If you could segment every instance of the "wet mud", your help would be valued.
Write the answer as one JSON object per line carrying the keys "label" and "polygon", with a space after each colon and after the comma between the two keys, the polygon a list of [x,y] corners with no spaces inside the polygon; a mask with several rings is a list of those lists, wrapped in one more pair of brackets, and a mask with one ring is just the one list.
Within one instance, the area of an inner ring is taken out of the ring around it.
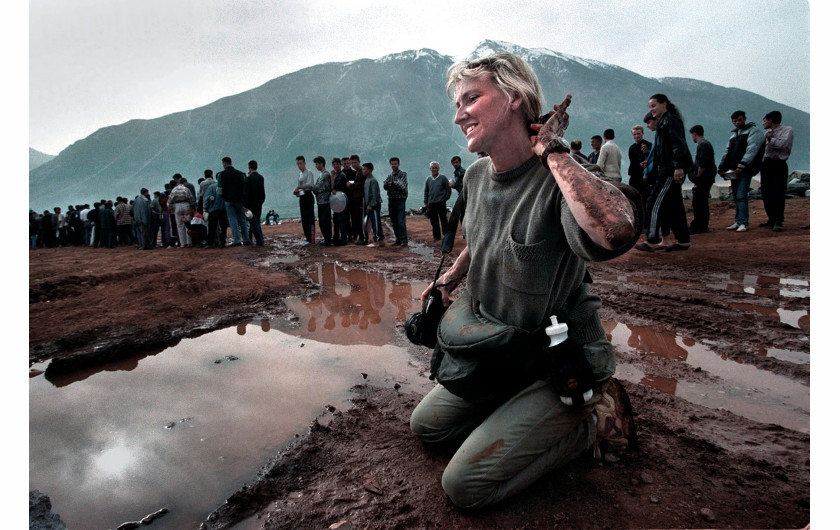
{"label": "wet mud", "polygon": [[[402,387],[371,379],[354,387],[353,407],[336,413],[328,424],[313,422],[308,432],[254,472],[256,476],[207,517],[204,528],[523,528],[527,527],[634,528],[672,527],[801,528],[810,521],[810,439],[807,408],[793,406],[790,413],[805,421],[787,426],[751,419],[722,406],[705,406],[681,396],[679,385],[703,385],[727,391],[727,374],[690,364],[691,346],[701,344],[721,360],[748,366],[807,389],[810,383],[810,240],[808,199],[788,200],[785,231],[778,233],[756,226],[764,218],[760,202],[749,203],[754,227],[742,234],[724,230],[735,214],[731,203],[712,202],[711,233],[693,236],[689,252],[630,252],[612,261],[590,264],[594,290],[604,301],[600,316],[625,343],[617,347],[617,360],[636,414],[640,447],[616,463],[598,463],[587,455],[550,474],[516,497],[480,513],[459,511],[446,498],[438,482],[452,450],[430,451],[408,433],[408,417],[431,383],[427,381],[429,351],[406,342],[398,322],[394,323],[393,343],[410,351],[417,374],[416,386]],[[290,309],[287,299],[306,300],[322,291],[325,263],[379,272],[391,282],[430,282],[439,260],[426,218],[408,217],[410,247],[304,247],[299,223],[266,227],[267,246],[215,250],[51,249],[30,253],[30,364],[51,359],[47,375],[72,373],[244,321],[305,318]],[[313,313],[317,329],[326,332],[326,316]],[[407,313],[420,309],[413,290]],[[658,337],[642,330],[667,330]],[[459,236],[453,256],[464,247]]]}

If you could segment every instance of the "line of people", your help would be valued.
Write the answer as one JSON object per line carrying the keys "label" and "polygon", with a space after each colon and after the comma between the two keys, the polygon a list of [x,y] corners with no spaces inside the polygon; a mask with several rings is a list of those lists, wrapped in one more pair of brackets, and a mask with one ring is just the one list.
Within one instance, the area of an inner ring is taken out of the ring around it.
{"label": "line of people", "polygon": [[[787,163],[792,148],[793,128],[781,125],[782,114],[774,110],[764,116],[762,134],[754,122],[747,122],[745,111],[734,111],[730,117],[734,128],[718,164],[715,160],[714,148],[704,135],[703,125],[695,125],[688,131],[696,147],[693,158],[688,146],[681,113],[664,94],[654,94],[648,101],[649,111],[642,121],[655,135],[653,144],[644,139],[644,128],[638,124],[631,129],[633,143],[628,149],[628,183],[640,193],[646,206],[645,239],[636,245],[637,250],[652,252],[656,250],[674,251],[690,249],[690,235],[709,232],[709,204],[710,192],[717,174],[730,182],[732,198],[735,204],[735,222],[726,229],[741,232],[748,230],[749,220],[748,196],[752,178],[760,173],[760,184],[767,220],[758,225],[779,232],[783,231],[784,207],[789,173]],[[608,128],[603,134],[590,137],[591,152],[588,156],[581,153],[582,142],[576,139],[570,143],[571,153],[578,161],[598,170],[606,180],[621,182],[621,150],[614,143],[614,131]],[[682,193],[682,184],[687,179],[693,184],[692,202],[693,220],[688,224]]]}
{"label": "line of people", "polygon": [[[726,229],[744,233],[749,225],[748,195],[752,178],[760,172],[762,198],[768,219],[758,225],[782,232],[788,173],[787,160],[792,149],[793,129],[781,124],[782,113],[773,110],[763,117],[763,135],[754,122],[747,122],[745,111],[737,110],[730,117],[734,127],[719,164],[702,125],[695,125],[688,131],[696,147],[694,159],[689,152],[681,113],[662,93],[649,98],[649,111],[642,121],[655,135],[653,144],[645,139],[642,125],[632,127],[633,144],[628,148],[628,184],[639,191],[646,205],[646,239],[635,246],[639,251],[687,250],[692,234],[709,232],[709,194],[717,174],[730,182],[736,208],[734,223]],[[199,190],[177,172],[162,192],[155,191],[153,199],[144,187],[131,203],[126,197],[69,207],[65,215],[59,206],[39,214],[30,210],[30,249],[74,245],[113,247],[134,244],[143,249],[157,248],[159,235],[162,247],[226,247],[227,229],[231,226],[232,246],[264,243],[260,222],[265,195],[264,179],[257,171],[257,161],[249,161],[247,175],[233,167],[230,157],[222,158],[223,171],[215,174],[209,168],[198,181]],[[358,154],[332,159],[332,171],[326,171],[326,160],[320,156],[314,158],[318,179],[307,169],[304,156],[296,157],[300,175],[293,193],[299,198],[305,245],[315,243],[315,207],[323,245],[365,244],[371,247],[384,244],[381,191],[371,163],[361,164]],[[452,189],[461,192],[465,170],[458,155],[452,158],[453,179],[440,175],[440,164],[433,161],[424,188],[424,213],[429,217],[434,241],[440,240],[447,223],[447,205]],[[580,139],[571,141],[571,156],[597,170],[606,180],[621,182],[622,155],[613,129],[606,129],[603,134],[590,137],[591,153],[584,156]],[[398,157],[390,158],[391,172],[383,182],[396,246],[409,244],[405,223],[408,182]],[[693,183],[692,206],[695,218],[688,224],[682,197],[682,183],[687,178]],[[330,199],[342,191],[347,203],[341,212],[331,206]]]}
{"label": "line of people", "polygon": [[[382,201],[380,183],[373,174],[374,166],[371,162],[361,163],[357,153],[343,158],[336,157],[331,160],[332,170],[326,170],[326,159],[320,155],[311,159],[318,176],[307,168],[305,156],[295,157],[299,173],[297,185],[291,192],[298,198],[305,246],[316,244],[316,214],[322,239],[319,244],[325,246],[342,246],[350,243],[372,247],[385,245],[382,224]],[[429,217],[435,242],[439,240],[447,224],[447,201],[451,196],[451,189],[461,192],[465,170],[461,165],[461,157],[455,156],[450,160],[454,170],[452,180],[440,175],[440,164],[434,161],[430,163],[430,174],[425,181],[423,210]],[[408,196],[408,181],[406,172],[401,170],[399,157],[390,157],[389,162],[391,171],[382,184],[388,199],[388,212],[394,235],[392,246],[408,246],[408,239],[406,224],[406,203]]]}
{"label": "line of people", "polygon": [[[254,159],[248,162],[248,174],[235,169],[229,156],[222,159],[222,171],[215,173],[210,169],[204,170],[204,177],[198,179],[198,189],[178,172],[164,187],[164,192],[155,191],[152,197],[147,188],[142,188],[133,201],[119,196],[115,201],[102,199],[90,205],[70,206],[66,215],[57,207],[40,215],[30,209],[30,249],[73,245],[110,248],[120,245],[136,245],[138,249],[203,247],[208,248],[248,245],[265,245],[260,223],[265,196],[264,177],[257,172],[258,164]],[[232,242],[227,244],[227,230],[230,226]]]}

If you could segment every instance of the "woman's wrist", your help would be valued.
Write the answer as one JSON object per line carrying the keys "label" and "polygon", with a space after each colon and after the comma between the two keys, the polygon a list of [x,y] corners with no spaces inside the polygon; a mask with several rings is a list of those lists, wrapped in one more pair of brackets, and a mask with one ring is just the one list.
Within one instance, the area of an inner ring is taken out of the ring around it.
{"label": "woman's wrist", "polygon": [[540,157],[542,163],[544,167],[548,168],[548,156],[555,153],[570,153],[570,144],[562,137],[556,137],[546,144]]}

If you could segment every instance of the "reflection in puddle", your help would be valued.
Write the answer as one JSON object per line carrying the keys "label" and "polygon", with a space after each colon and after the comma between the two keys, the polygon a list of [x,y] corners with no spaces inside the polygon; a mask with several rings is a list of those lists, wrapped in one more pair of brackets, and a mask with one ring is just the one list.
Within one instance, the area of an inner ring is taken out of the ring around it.
{"label": "reflection in puddle", "polygon": [[[432,246],[427,246],[426,244],[409,240],[408,247],[409,252],[427,258],[434,256],[436,252],[440,247],[436,241]],[[393,228],[388,215],[384,215],[382,218],[384,232],[393,234]],[[386,241],[390,241],[389,240],[386,236]],[[441,255],[437,252],[438,257]]]}
{"label": "reflection in puddle", "polygon": [[663,286],[704,287],[709,289],[724,290],[729,292],[753,294],[768,297],[806,298],[810,296],[810,284],[809,280],[731,273],[733,274],[712,274],[718,281],[707,282],[673,279],[651,278],[628,275],[606,275],[600,276],[595,280],[625,283],[633,283]]}
{"label": "reflection in puddle", "polygon": [[409,241],[409,251],[418,255],[425,257],[430,258],[437,255],[438,259],[441,255],[438,251],[436,255],[436,251],[441,247],[436,243],[431,247],[425,245],[421,243],[416,243],[412,241]]}
{"label": "reflection in puddle", "polygon": [[[406,350],[389,345],[334,345],[282,333],[265,322],[216,331],[197,338],[182,340],[178,345],[151,356],[141,356],[86,372],[82,378],[66,378],[59,387],[38,374],[29,379],[29,487],[50,495],[53,508],[70,528],[113,528],[126,521],[138,520],[166,506],[170,512],[158,523],[167,528],[197,528],[206,516],[244,483],[253,479],[255,471],[330,405],[348,409],[349,388],[366,380],[391,384],[399,380],[403,390],[418,378],[410,367]],[[368,327],[369,334],[384,336]],[[393,334],[394,321],[387,324]]]}
{"label": "reflection in puddle", "polygon": [[336,344],[361,344],[384,345],[394,341],[395,326],[399,328],[397,332],[402,333],[402,324],[413,311],[419,309],[419,298],[427,282],[386,282],[384,275],[378,272],[353,269],[348,270],[335,263],[323,263],[309,273],[309,278],[322,287],[321,292],[307,297],[287,299],[286,305],[300,317],[300,327],[292,326],[280,320],[271,324],[284,331],[322,342]]}
{"label": "reflection in puddle", "polygon": [[684,362],[689,366],[702,369],[712,376],[720,378],[720,382],[698,383],[644,374],[638,367],[630,364],[620,364],[617,369],[618,378],[645,385],[705,407],[725,409],[733,413],[759,422],[772,423],[803,432],[809,432],[810,390],[807,386],[753,366],[724,359],[712,351],[706,344],[682,337],[663,329],[644,326],[632,326],[614,322],[605,322],[604,326],[612,343],[619,352],[634,354],[642,353]]}
{"label": "reflection in puddle", "polygon": [[794,351],[776,348],[769,348],[759,347],[758,355],[761,356],[771,357],[797,364],[810,364],[810,355],[804,352]]}
{"label": "reflection in puddle", "polygon": [[756,304],[730,302],[728,305],[734,309],[744,312],[748,312],[757,313],[772,320],[786,324],[792,327],[800,329],[804,331],[810,331],[810,317],[809,310],[805,309],[801,310],[787,310],[780,307],[772,307]]}
{"label": "reflection in puddle", "polygon": [[85,379],[103,371],[129,371],[134,370],[143,359],[147,357],[156,355],[165,350],[162,348],[156,348],[145,351],[133,357],[126,358],[119,361],[97,366],[87,367],[72,371],[67,371],[59,369],[57,374],[54,366],[47,362],[35,366],[43,366],[45,369],[45,378],[56,387],[63,387]]}
{"label": "reflection in puddle", "polygon": [[292,254],[275,253],[270,256],[264,259],[261,263],[262,266],[267,267],[280,263],[295,263],[299,261],[300,257],[296,255]]}
{"label": "reflection in puddle", "polygon": [[721,279],[720,284],[708,284],[709,287],[721,287],[730,292],[741,292],[763,296],[777,296],[799,298],[810,297],[810,281],[802,279],[785,278],[737,273],[729,274],[716,274],[711,276]]}

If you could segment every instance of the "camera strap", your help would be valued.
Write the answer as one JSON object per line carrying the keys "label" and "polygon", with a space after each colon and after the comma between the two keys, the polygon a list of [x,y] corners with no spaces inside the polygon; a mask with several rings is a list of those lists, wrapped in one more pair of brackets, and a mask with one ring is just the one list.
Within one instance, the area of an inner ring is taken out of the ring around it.
{"label": "camera strap", "polygon": [[462,217],[465,210],[465,201],[462,194],[460,192],[453,207],[447,224],[445,228],[440,250],[444,254],[450,253],[453,247],[459,222]]}
{"label": "camera strap", "polygon": [[444,254],[441,259],[440,263],[434,278],[433,283],[434,286],[437,287],[437,282],[441,273],[441,272],[446,255]]}

